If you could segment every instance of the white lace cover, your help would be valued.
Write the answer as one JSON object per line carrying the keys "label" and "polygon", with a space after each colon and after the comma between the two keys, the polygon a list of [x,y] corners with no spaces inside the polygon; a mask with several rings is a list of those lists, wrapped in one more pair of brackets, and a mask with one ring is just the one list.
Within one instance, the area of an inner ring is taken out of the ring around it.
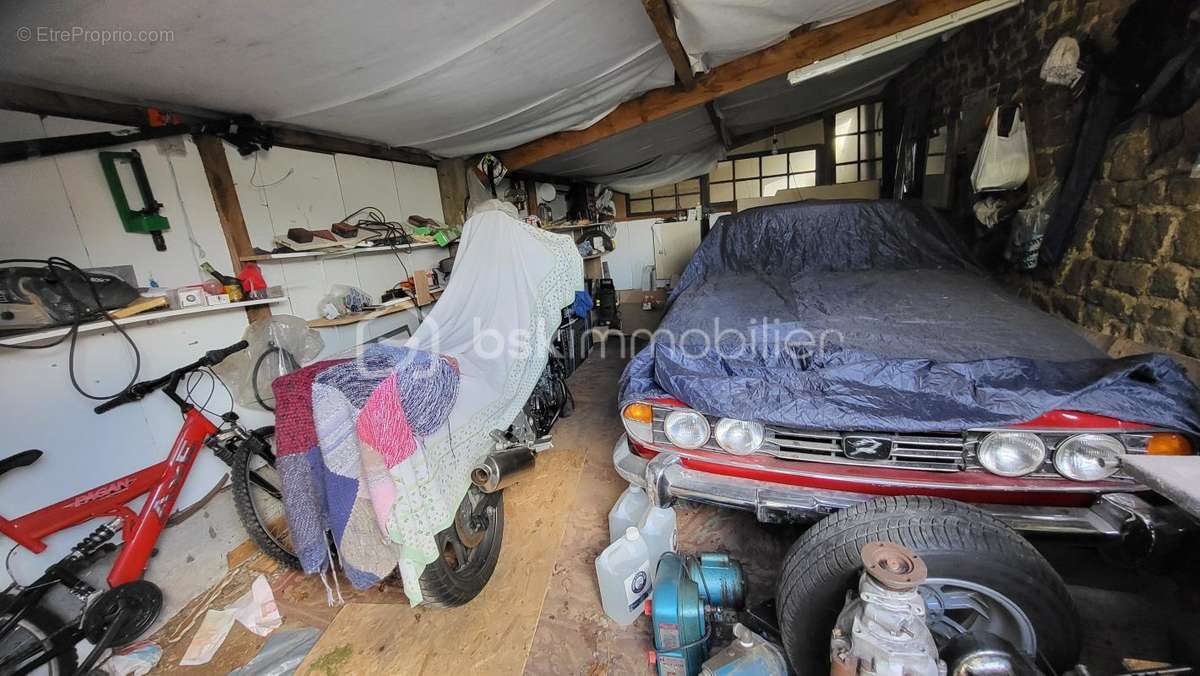
{"label": "white lace cover", "polygon": [[389,515],[388,534],[400,549],[399,571],[411,605],[422,602],[418,579],[426,565],[440,557],[434,535],[452,525],[454,512],[467,491],[471,468],[494,448],[490,431],[506,429],[521,410],[545,367],[553,334],[560,323],[562,309],[572,303],[576,291],[583,289],[583,263],[570,236],[545,232],[495,210],[474,215],[465,225],[451,280],[442,296],[406,346],[449,355],[458,360],[462,378],[459,395],[447,425],[425,440],[414,455],[390,470],[398,495]]}

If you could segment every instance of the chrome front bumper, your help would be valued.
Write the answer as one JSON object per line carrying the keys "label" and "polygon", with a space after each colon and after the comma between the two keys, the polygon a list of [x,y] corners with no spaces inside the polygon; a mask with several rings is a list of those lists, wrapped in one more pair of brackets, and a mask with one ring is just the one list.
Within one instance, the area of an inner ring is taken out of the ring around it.
{"label": "chrome front bumper", "polygon": [[[633,453],[623,434],[614,447],[613,456],[615,469],[629,483],[645,488],[656,505],[671,505],[676,498],[754,512],[759,521],[770,523],[817,520],[829,514],[879,497],[869,494],[799,487],[693,470],[683,466],[681,456],[670,453],[660,453],[649,461]],[[1160,545],[1191,527],[1174,508],[1153,506],[1134,494],[1110,493],[1100,495],[1091,507],[1083,508],[976,504],[1018,531],[1114,540],[1123,540],[1136,533],[1140,549]]]}

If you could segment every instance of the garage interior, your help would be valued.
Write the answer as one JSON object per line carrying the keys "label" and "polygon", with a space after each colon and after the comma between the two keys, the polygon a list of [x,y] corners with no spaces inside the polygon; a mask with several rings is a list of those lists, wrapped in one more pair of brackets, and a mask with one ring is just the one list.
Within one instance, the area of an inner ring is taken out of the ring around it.
{"label": "garage interior", "polygon": [[[1193,0],[765,0],[475,1],[301,6],[273,1],[195,6],[10,2],[0,12],[0,353],[8,443],[0,451],[0,547],[6,559],[0,609],[0,674],[701,674],[1188,674],[1199,668],[1200,347],[1200,6]],[[726,330],[749,342],[730,355]]]}

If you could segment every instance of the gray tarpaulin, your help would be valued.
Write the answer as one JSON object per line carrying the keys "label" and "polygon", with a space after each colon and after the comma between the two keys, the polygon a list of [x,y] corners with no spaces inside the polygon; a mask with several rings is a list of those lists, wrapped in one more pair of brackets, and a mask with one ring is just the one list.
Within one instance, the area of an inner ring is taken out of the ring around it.
{"label": "gray tarpaulin", "polygon": [[982,276],[941,221],[921,206],[878,200],[874,202],[813,202],[760,208],[722,218],[697,251],[673,293],[658,336],[631,361],[622,378],[621,402],[669,393],[704,413],[800,428],[875,431],[946,431],[1027,421],[1051,410],[1075,410],[1200,433],[1200,395],[1178,364],[1162,354],[1110,359],[1085,340],[1068,322],[1042,312]]}

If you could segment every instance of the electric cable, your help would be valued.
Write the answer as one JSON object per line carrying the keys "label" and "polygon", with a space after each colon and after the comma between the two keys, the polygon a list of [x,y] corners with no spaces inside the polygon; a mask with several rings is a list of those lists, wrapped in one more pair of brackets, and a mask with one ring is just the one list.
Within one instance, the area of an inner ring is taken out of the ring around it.
{"label": "electric cable", "polygon": [[[299,370],[300,365],[291,352],[272,343],[258,358],[254,363],[251,374],[251,385],[254,396],[258,404],[268,411],[274,412],[274,407],[266,403],[258,387],[258,378],[261,366],[269,355],[277,352],[281,354],[286,361],[289,372]],[[273,394],[270,398],[274,399]]]}
{"label": "electric cable", "polygon": [[[55,341],[34,345],[22,345],[2,344],[5,348],[27,350],[46,349],[58,346],[69,339],[68,371],[71,384],[78,393],[86,398],[97,401],[110,399],[124,392],[136,382],[139,376],[142,362],[140,351],[134,341],[120,324],[108,312],[104,307],[92,276],[64,258],[55,256],[44,259],[16,258],[0,260],[0,266],[16,263],[30,263],[44,265],[52,275],[57,267],[78,274],[87,284],[96,307],[94,312],[72,295],[68,294],[64,296],[74,306],[69,330]],[[133,372],[128,383],[118,392],[108,395],[94,395],[84,390],[77,380],[75,364],[75,354],[79,327],[86,319],[98,315],[109,322],[131,347],[135,361]],[[28,333],[36,333],[39,329]]]}
{"label": "electric cable", "polygon": [[[410,278],[411,274],[401,257],[400,245],[413,245],[413,240],[401,223],[387,220],[381,209],[373,206],[364,206],[344,217],[341,222],[350,224],[381,236],[379,240],[389,247],[404,273],[406,279]],[[422,310],[413,297],[413,304],[419,323],[423,323],[424,319]],[[351,224],[351,219],[360,215],[364,216]],[[405,253],[411,253],[410,249]]]}

